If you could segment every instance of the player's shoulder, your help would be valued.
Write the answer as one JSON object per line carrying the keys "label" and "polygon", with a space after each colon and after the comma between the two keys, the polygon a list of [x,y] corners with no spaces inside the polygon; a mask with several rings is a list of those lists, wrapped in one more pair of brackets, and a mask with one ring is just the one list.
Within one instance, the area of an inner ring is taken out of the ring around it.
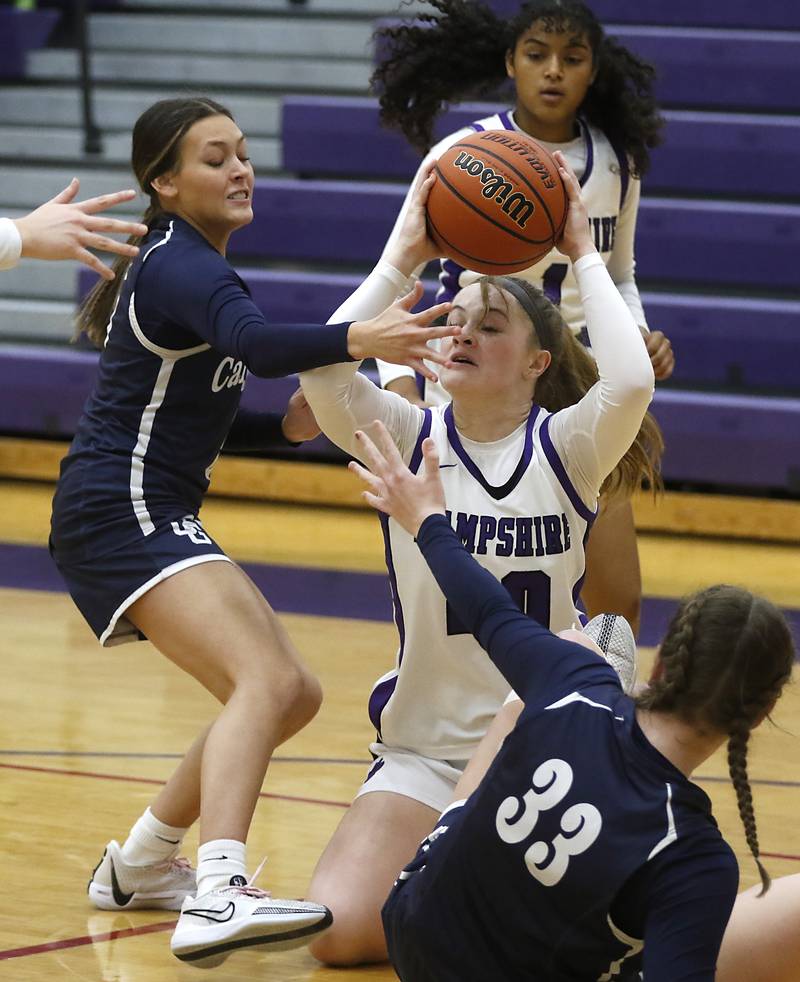
{"label": "player's shoulder", "polygon": [[429,153],[429,157],[437,157],[460,140],[476,133],[492,129],[509,129],[503,118],[504,114],[497,113],[476,120],[448,134],[434,145]]}
{"label": "player's shoulder", "polygon": [[227,260],[197,230],[178,217],[166,216],[151,232],[142,246],[140,260],[140,280],[148,281],[157,277],[162,285],[166,282],[179,289],[183,287],[194,289],[207,288],[212,284],[227,281],[242,282]]}

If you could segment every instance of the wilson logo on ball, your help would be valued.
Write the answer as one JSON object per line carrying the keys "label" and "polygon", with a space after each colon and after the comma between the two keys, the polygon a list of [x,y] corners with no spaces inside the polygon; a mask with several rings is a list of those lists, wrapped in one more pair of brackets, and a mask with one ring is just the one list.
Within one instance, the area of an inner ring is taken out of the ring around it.
{"label": "wilson logo on ball", "polygon": [[555,161],[546,148],[524,134],[501,129],[464,134],[438,157],[435,170],[437,179],[430,190],[426,205],[428,230],[442,257],[449,258],[463,268],[486,274],[507,274],[529,268],[546,256],[561,236],[567,214],[567,196]]}
{"label": "wilson logo on ball", "polygon": [[461,169],[485,186],[480,190],[483,197],[495,200],[506,214],[517,224],[519,228],[523,228],[535,209],[535,204],[518,191],[514,193],[511,183],[482,161],[462,150],[453,162],[453,166]]}

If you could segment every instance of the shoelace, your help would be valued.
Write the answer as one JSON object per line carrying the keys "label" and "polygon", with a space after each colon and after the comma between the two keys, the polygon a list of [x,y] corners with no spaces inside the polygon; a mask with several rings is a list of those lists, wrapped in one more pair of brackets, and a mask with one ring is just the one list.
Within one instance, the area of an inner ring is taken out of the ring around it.
{"label": "shoelace", "polygon": [[260,874],[267,860],[265,856],[252,875],[245,886],[233,886],[226,888],[226,891],[235,891],[237,894],[258,899],[271,898],[271,892],[264,890],[252,885]]}
{"label": "shoelace", "polygon": [[173,857],[156,864],[151,868],[166,872],[186,873],[194,872],[194,868],[186,857]]}

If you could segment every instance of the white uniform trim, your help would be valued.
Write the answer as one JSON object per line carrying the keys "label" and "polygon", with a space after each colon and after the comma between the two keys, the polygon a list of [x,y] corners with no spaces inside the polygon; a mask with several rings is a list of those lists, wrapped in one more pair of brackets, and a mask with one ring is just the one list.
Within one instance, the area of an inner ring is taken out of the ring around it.
{"label": "white uniform trim", "polygon": [[137,441],[131,457],[130,492],[134,512],[144,535],[149,535],[156,531],[145,502],[143,487],[144,475],[144,461],[157,411],[162,405],[175,360],[163,361],[158,374],[150,401],[144,409],[141,417]]}
{"label": "white uniform trim", "polygon": [[[134,512],[144,535],[149,535],[155,530],[144,497],[144,461],[157,412],[163,403],[171,374],[176,362],[183,358],[208,350],[211,346],[205,342],[187,349],[169,349],[148,340],[141,327],[135,313],[135,289],[131,294],[128,307],[129,323],[135,336],[145,349],[163,360],[159,371],[150,401],[142,413],[137,440],[131,459],[130,491]],[[172,235],[174,223],[170,222],[169,228],[164,237],[148,249],[143,259],[143,264],[154,250],[168,243]]]}
{"label": "white uniform trim", "polygon": [[137,628],[123,617],[126,610],[137,600],[158,583],[179,572],[193,566],[209,562],[219,561],[232,562],[227,556],[215,553],[211,553],[185,559],[166,567],[141,586],[123,601],[113,614],[108,625],[100,637],[100,644],[106,646],[125,642],[133,634],[138,634]]}
{"label": "white uniform trim", "polygon": [[665,848],[678,839],[671,802],[672,798],[672,786],[668,783],[666,784],[667,792],[666,810],[667,814],[667,833],[655,846],[648,856],[648,860],[652,859]]}
{"label": "white uniform trim", "polygon": [[21,256],[22,242],[20,233],[15,223],[10,218],[0,218],[0,270],[12,268],[17,264]]}

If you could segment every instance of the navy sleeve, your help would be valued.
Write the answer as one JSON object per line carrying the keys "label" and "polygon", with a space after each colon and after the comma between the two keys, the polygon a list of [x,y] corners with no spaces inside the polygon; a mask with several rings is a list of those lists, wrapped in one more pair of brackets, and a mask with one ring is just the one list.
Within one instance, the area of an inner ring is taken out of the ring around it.
{"label": "navy sleeve", "polygon": [[458,539],[444,515],[431,515],[423,523],[416,537],[419,547],[447,600],[467,630],[472,633],[519,696],[526,702],[537,695],[571,685],[585,679],[587,666],[595,668],[604,662],[583,646],[561,639],[520,611],[502,584],[471,557]]}
{"label": "navy sleeve", "polygon": [[137,284],[136,306],[143,322],[159,323],[168,320],[193,333],[218,351],[242,361],[251,372],[262,377],[278,377],[327,365],[351,361],[346,347],[349,323],[330,325],[286,324],[268,324],[230,264],[218,253],[204,246],[155,251],[142,266]]}
{"label": "navy sleeve", "polygon": [[703,853],[694,848],[689,856],[669,855],[673,847],[664,850],[664,871],[653,879],[646,904],[647,914],[644,933],[643,974],[646,982],[714,982],[717,960],[724,933],[736,898],[739,877],[737,861],[728,846],[721,842],[717,847],[710,845]]}
{"label": "navy sleeve", "polygon": [[282,427],[283,413],[265,412],[256,412],[240,408],[225,441],[224,450],[228,452],[245,451],[256,451],[268,449],[295,447],[300,445],[287,440]]}

